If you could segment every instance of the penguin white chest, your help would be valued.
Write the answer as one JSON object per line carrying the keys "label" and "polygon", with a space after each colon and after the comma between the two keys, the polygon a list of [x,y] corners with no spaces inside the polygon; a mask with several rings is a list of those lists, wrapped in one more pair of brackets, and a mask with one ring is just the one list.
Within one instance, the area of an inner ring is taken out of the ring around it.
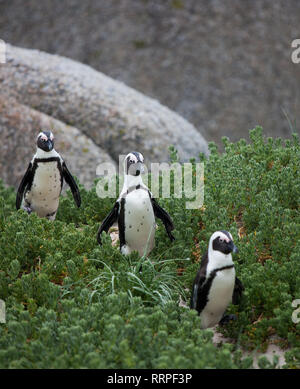
{"label": "penguin white chest", "polygon": [[125,220],[124,220],[126,248],[121,251],[127,254],[134,250],[138,251],[141,256],[150,252],[154,246],[155,230],[156,226],[154,213],[150,197],[146,191],[142,189],[137,189],[127,195],[124,207],[124,214]]}
{"label": "penguin white chest", "polygon": [[32,210],[36,212],[41,218],[57,210],[59,203],[59,198],[61,191],[61,179],[60,172],[57,166],[57,161],[52,161],[54,162],[39,163],[35,171],[34,177],[30,191],[26,195],[26,200],[30,203]]}
{"label": "penguin white chest", "polygon": [[203,310],[200,315],[201,319],[201,327],[206,328],[211,327],[219,323],[227,307],[232,300],[233,291],[235,282],[235,271],[234,266],[233,268],[225,269],[217,272],[213,280],[209,291],[208,298],[208,302]]}

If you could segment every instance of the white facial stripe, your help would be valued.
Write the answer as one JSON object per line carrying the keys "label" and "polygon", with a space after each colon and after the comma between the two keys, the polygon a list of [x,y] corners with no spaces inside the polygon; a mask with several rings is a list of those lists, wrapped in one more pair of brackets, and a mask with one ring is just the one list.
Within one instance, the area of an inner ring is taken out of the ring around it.
{"label": "white facial stripe", "polygon": [[[46,135],[42,132],[40,132],[37,137],[37,139],[40,138],[45,141],[49,140],[48,139]],[[51,133],[50,131],[50,136],[49,138],[52,142],[54,138],[54,136],[52,132]]]}
{"label": "white facial stripe", "polygon": [[220,238],[224,240],[225,242],[229,243],[230,241],[230,240],[224,233],[220,232]]}
{"label": "white facial stripe", "polygon": [[229,232],[229,234],[231,238],[231,239],[228,238],[225,234],[220,231],[215,231],[217,232],[214,232],[210,239],[211,245],[213,241],[213,240],[217,238],[218,237],[219,237],[224,240],[224,241],[228,243],[231,240],[233,240],[232,237],[232,236]]}
{"label": "white facial stripe", "polygon": [[43,140],[47,141],[48,139],[46,135],[42,132],[40,132],[37,138],[37,139],[40,138]]}
{"label": "white facial stripe", "polygon": [[127,156],[131,159],[129,160],[133,160],[136,164],[137,162],[138,161],[136,156],[133,154],[131,153]]}

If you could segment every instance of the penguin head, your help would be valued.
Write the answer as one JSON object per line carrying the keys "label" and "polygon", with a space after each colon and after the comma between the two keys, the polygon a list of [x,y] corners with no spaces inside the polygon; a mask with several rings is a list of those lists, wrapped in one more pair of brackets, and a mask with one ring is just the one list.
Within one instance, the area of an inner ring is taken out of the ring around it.
{"label": "penguin head", "polygon": [[144,158],[142,154],[138,152],[133,151],[128,154],[125,158],[124,165],[125,174],[128,175],[134,176],[138,176],[142,173],[144,173]]}
{"label": "penguin head", "polygon": [[54,147],[54,137],[52,132],[50,131],[41,131],[38,136],[37,139],[37,147],[41,149],[46,152],[50,152]]}
{"label": "penguin head", "polygon": [[209,248],[213,251],[217,251],[222,253],[226,255],[231,253],[231,252],[235,253],[239,252],[236,246],[234,245],[232,236],[228,231],[222,230],[221,231],[217,231],[211,236],[209,244]]}

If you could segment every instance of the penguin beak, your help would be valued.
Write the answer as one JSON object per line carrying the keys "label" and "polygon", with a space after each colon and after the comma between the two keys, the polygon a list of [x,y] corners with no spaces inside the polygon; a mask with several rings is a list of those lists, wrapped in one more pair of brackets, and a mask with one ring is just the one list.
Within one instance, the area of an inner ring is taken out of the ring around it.
{"label": "penguin beak", "polygon": [[51,151],[54,147],[54,141],[48,138],[47,140],[40,138],[39,138],[37,142],[37,145],[38,147],[46,152],[47,152]]}
{"label": "penguin beak", "polygon": [[238,249],[233,243],[233,248],[232,252],[234,253],[238,253]]}
{"label": "penguin beak", "polygon": [[145,169],[144,171],[144,164],[140,161],[138,161],[136,165],[136,176],[137,176],[144,173]]}
{"label": "penguin beak", "polygon": [[53,142],[49,139],[48,139],[46,144],[49,152],[50,151],[53,149]]}

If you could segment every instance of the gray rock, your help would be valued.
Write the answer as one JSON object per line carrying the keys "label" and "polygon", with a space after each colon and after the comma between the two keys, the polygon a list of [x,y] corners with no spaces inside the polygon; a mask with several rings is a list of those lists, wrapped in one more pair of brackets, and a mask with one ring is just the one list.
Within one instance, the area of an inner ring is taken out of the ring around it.
{"label": "gray rock", "polygon": [[85,185],[87,188],[91,187],[96,176],[96,168],[99,163],[108,162],[115,164],[106,152],[97,146],[77,129],[61,122],[33,109],[18,103],[14,98],[0,95],[0,177],[6,183],[17,187],[19,184],[36,149],[36,137],[41,129],[50,130],[54,133],[55,139],[55,148],[62,156],[66,162],[71,172],[79,178],[80,183]]}
{"label": "gray rock", "polygon": [[52,1],[26,0],[26,7],[23,0],[0,1],[0,37],[8,42],[17,46],[38,49],[72,58],[89,65],[115,79],[119,80],[166,105],[193,123],[206,139],[219,142],[223,134],[234,140],[248,136],[248,130],[258,124],[263,125],[266,135],[287,137],[291,132],[283,110],[287,112],[293,124],[300,122],[299,102],[300,98],[300,65],[291,62],[291,41],[299,37],[300,2],[296,0],[246,0],[240,1],[208,0],[84,0]]}
{"label": "gray rock", "polygon": [[47,54],[41,51],[18,48],[7,45],[7,64],[0,66],[0,89],[8,95],[15,97],[19,103],[22,103],[78,128],[95,142],[99,146],[105,149],[117,161],[120,154],[126,154],[133,149],[138,149],[151,162],[167,160],[169,155],[168,148],[171,144],[175,146],[183,160],[187,160],[191,157],[196,156],[201,152],[207,153],[207,143],[201,135],[191,124],[174,112],[163,106],[157,101],[145,96],[120,82],[113,80],[88,66],[60,56]]}

